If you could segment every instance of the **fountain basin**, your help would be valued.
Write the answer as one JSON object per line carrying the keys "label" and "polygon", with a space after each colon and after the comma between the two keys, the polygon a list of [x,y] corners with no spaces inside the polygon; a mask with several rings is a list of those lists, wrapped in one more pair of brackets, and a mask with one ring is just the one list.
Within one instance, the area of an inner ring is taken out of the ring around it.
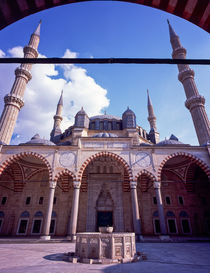
{"label": "fountain basin", "polygon": [[77,233],[76,245],[76,249],[75,256],[79,257],[81,262],[85,261],[85,263],[88,259],[96,263],[118,263],[119,261],[124,262],[132,261],[136,252],[135,237],[135,233],[106,233],[92,232],[86,233]]}

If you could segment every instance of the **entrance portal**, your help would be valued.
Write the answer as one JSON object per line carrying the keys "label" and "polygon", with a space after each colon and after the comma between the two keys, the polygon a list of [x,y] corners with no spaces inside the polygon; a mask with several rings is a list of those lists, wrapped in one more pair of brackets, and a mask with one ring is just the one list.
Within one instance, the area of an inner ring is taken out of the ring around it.
{"label": "entrance portal", "polygon": [[99,229],[99,227],[113,226],[113,212],[111,211],[97,211],[97,232]]}

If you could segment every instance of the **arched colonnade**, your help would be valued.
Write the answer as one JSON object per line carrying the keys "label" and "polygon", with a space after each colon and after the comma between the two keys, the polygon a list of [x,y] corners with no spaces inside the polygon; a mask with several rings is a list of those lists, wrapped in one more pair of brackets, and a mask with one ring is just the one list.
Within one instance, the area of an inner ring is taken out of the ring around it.
{"label": "arched colonnade", "polygon": [[[45,239],[49,239],[51,235],[66,235],[75,240],[77,231],[96,231],[99,225],[109,223],[113,225],[116,231],[135,231],[136,235],[169,234],[177,234],[179,229],[184,234],[191,234],[202,233],[209,228],[210,218],[207,204],[209,197],[207,189],[209,185],[210,169],[203,161],[191,154],[185,153],[175,153],[168,156],[161,162],[156,176],[143,168],[134,178],[131,169],[125,160],[118,155],[108,152],[100,152],[89,157],[82,165],[77,174],[65,169],[54,175],[52,168],[46,158],[39,154],[31,152],[24,152],[10,157],[0,165],[1,204],[0,213],[0,233],[8,235],[24,235],[29,234],[38,235]],[[203,223],[207,218],[207,223],[199,227],[199,217],[201,213]],[[180,228],[176,228],[179,221]]]}

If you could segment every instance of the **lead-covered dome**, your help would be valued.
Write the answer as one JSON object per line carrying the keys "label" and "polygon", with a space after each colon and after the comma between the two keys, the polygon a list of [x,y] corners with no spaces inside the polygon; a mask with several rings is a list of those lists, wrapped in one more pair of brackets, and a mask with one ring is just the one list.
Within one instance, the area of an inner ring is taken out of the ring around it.
{"label": "lead-covered dome", "polygon": [[181,142],[180,142],[178,138],[172,134],[169,139],[164,139],[166,140],[161,141],[155,145],[160,146],[175,145],[188,145],[190,144],[185,144]]}
{"label": "lead-covered dome", "polygon": [[51,146],[56,144],[54,144],[54,143],[49,140],[43,139],[41,138],[39,134],[35,134],[31,139],[31,140],[25,143],[18,144],[21,145],[47,145],[45,146],[49,145]]}

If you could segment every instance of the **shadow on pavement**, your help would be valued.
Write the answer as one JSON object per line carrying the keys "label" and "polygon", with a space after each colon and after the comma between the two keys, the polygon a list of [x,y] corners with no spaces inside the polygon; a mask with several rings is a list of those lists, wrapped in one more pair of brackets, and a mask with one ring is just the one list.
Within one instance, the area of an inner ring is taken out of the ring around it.
{"label": "shadow on pavement", "polygon": [[53,254],[42,257],[47,260],[54,261],[65,261],[64,258],[64,253],[55,253],[57,254]]}

